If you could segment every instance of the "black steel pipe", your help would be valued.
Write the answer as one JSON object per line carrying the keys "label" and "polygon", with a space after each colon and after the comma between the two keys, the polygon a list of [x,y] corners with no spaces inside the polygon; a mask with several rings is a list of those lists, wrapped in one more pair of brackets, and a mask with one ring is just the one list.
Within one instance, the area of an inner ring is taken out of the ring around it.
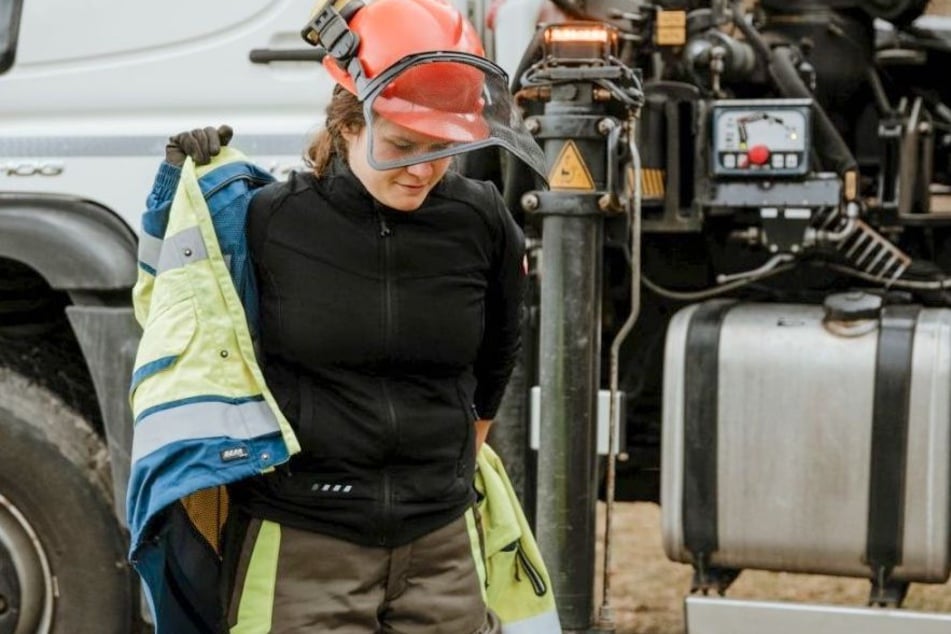
{"label": "black steel pipe", "polygon": [[537,533],[541,550],[550,574],[563,628],[567,632],[588,632],[592,624],[594,603],[596,480],[596,401],[599,383],[601,254],[604,221],[598,216],[571,216],[549,215],[544,218],[541,297],[540,360],[540,445],[538,463]]}
{"label": "black steel pipe", "polygon": [[[576,214],[548,213],[538,208],[543,217],[540,299],[539,369],[540,397],[540,438],[537,475],[537,533],[539,545],[549,571],[564,632],[590,633],[594,622],[594,592],[597,485],[597,398],[600,381],[602,259],[604,216],[596,213]],[[545,106],[545,116],[586,119],[601,109],[589,99],[590,90],[553,90],[553,100]],[[589,171],[594,192],[606,187],[606,138],[573,141]],[[567,139],[546,139],[544,146],[550,163],[556,163]],[[577,191],[562,191],[567,198],[577,199]],[[557,186],[548,195],[558,195]]]}

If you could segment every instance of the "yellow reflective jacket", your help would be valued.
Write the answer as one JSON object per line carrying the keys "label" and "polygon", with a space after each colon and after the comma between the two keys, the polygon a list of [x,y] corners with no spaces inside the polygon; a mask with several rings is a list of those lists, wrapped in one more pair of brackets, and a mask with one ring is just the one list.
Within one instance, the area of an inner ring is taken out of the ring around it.
{"label": "yellow reflective jacket", "polygon": [[[224,485],[268,471],[300,450],[297,438],[267,387],[256,359],[247,315],[231,275],[246,254],[244,220],[253,191],[274,179],[266,172],[252,165],[237,151],[226,147],[211,164],[198,168],[188,159],[180,172],[163,164],[145,214],[139,252],[139,278],[133,292],[134,311],[143,328],[129,391],[134,419],[131,473],[127,496],[127,517],[130,530],[130,559],[142,578],[155,621],[157,634],[188,634],[218,629],[219,536],[229,505]],[[156,191],[165,191],[172,201],[156,200]]]}
{"label": "yellow reflective jacket", "polygon": [[475,486],[481,498],[477,506],[478,518],[483,530],[484,542],[486,601],[502,622],[502,634],[552,634],[561,630],[549,576],[527,520],[499,457],[488,445],[484,444],[477,457]]}

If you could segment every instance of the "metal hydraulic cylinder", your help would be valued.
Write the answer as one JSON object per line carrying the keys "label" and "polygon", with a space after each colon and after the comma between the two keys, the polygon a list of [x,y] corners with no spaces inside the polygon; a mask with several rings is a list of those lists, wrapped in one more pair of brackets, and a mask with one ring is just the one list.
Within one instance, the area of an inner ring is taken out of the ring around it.
{"label": "metal hydraulic cylinder", "polygon": [[596,401],[599,383],[601,248],[603,225],[600,217],[545,217],[543,228],[545,237],[541,291],[540,366],[540,446],[538,460],[537,530],[539,543],[551,577],[564,631],[588,631],[592,622],[595,550],[596,472]]}
{"label": "metal hydraulic cylinder", "polygon": [[[540,125],[540,136],[553,135],[544,143],[552,169],[552,191],[540,197],[538,213],[542,216],[539,355],[540,409],[536,533],[551,579],[564,632],[591,632],[594,615],[593,594],[595,566],[597,483],[596,421],[600,362],[603,214],[596,204],[598,189],[603,191],[605,143],[594,122],[597,118],[591,103],[578,103],[579,90],[566,89],[566,100],[559,102],[556,90]],[[569,187],[576,184],[590,184],[589,190]],[[559,179],[566,179],[568,187],[559,188]]]}

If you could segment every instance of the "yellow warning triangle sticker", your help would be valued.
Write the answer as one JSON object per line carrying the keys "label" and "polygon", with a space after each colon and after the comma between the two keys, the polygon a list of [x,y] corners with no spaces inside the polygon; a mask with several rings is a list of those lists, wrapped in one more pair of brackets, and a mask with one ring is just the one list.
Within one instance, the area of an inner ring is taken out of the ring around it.
{"label": "yellow warning triangle sticker", "polygon": [[548,176],[549,186],[553,189],[567,189],[593,191],[595,187],[593,179],[574,141],[568,140],[562,148]]}

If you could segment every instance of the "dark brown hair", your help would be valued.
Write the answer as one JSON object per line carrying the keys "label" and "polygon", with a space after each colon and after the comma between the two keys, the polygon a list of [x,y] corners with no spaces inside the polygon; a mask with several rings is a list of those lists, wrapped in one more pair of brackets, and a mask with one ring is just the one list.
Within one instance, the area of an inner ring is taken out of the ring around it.
{"label": "dark brown hair", "polygon": [[331,100],[327,107],[324,127],[313,140],[307,150],[305,159],[315,175],[320,176],[326,172],[335,156],[347,159],[347,143],[343,132],[359,133],[366,124],[363,112],[363,104],[350,92],[338,84],[335,86]]}

